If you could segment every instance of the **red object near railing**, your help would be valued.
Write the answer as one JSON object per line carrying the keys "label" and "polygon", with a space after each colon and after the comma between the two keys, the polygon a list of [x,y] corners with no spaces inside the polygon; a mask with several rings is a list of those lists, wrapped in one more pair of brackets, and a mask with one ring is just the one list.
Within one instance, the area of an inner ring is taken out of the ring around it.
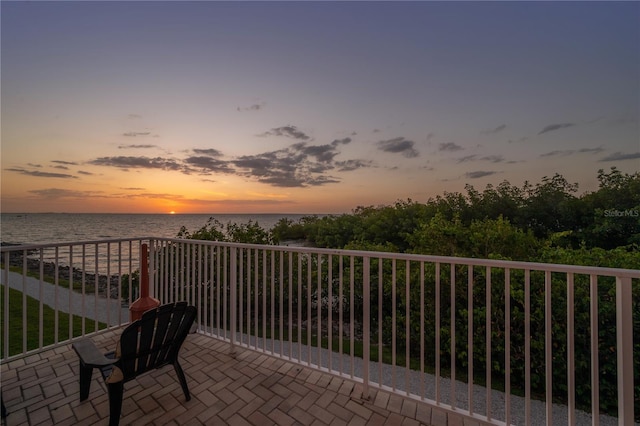
{"label": "red object near railing", "polygon": [[143,243],[141,247],[140,288],[140,297],[132,303],[129,309],[130,311],[130,321],[132,322],[141,318],[143,313],[149,310],[160,306],[160,301],[149,296],[149,284],[148,261],[148,245]]}

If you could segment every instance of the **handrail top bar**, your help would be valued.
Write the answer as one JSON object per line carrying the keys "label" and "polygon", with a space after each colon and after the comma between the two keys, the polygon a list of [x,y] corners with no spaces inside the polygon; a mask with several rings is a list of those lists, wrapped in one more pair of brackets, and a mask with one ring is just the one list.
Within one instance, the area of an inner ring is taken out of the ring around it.
{"label": "handrail top bar", "polygon": [[48,248],[63,247],[83,245],[90,245],[134,241],[157,240],[159,239],[155,237],[134,237],[130,238],[118,238],[95,240],[68,241],[64,242],[54,243],[21,244],[11,245],[4,245],[0,247],[0,253],[15,251],[36,250],[43,248]]}
{"label": "handrail top bar", "polygon": [[571,273],[640,279],[640,270],[589,266],[545,263],[504,260],[444,256],[417,254],[384,252],[306,247],[295,247],[275,245],[267,245],[201,240],[147,236],[143,237],[83,241],[48,244],[10,245],[0,247],[0,252],[21,251],[55,247],[63,247],[75,245],[89,245],[135,241],[164,241],[239,248],[269,250],[287,252],[294,251],[304,253],[312,253],[334,255],[356,256],[370,258],[390,259],[471,266],[482,266],[509,269]]}

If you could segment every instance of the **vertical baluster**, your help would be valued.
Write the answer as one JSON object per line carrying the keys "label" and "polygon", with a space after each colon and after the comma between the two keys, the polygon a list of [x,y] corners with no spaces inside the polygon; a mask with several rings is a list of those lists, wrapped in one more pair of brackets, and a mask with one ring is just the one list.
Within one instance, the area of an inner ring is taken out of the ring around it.
{"label": "vertical baluster", "polygon": [[617,373],[618,395],[618,420],[620,425],[631,425],[634,421],[634,397],[633,350],[633,325],[632,282],[631,278],[616,276],[616,320],[617,354]]}
{"label": "vertical baluster", "polygon": [[457,404],[456,385],[456,336],[455,317],[456,311],[455,288],[456,281],[455,278],[455,273],[456,265],[452,263],[450,266],[450,330],[451,328],[450,351],[451,377],[450,384],[450,403],[452,408],[456,409]]}
{"label": "vertical baluster", "polygon": [[307,364],[311,366],[311,352],[312,326],[312,316],[311,318],[312,310],[312,298],[311,294],[312,286],[312,257],[311,253],[307,253],[307,280],[306,284],[307,292],[307,325],[306,329],[307,333]]}
{"label": "vertical baluster", "polygon": [[369,375],[370,357],[370,345],[371,341],[370,336],[370,274],[370,258],[367,256],[363,258],[363,328],[363,399],[369,399],[369,391],[370,379]]}
{"label": "vertical baluster", "polygon": [[271,345],[271,353],[275,354],[274,347],[276,339],[275,336],[275,251],[271,249],[270,264],[270,300],[271,322],[270,320],[271,328],[271,333],[270,337]]}
{"label": "vertical baluster", "polygon": [[3,277],[4,289],[3,287],[4,295],[3,305],[4,322],[5,326],[3,329],[3,358],[6,359],[9,357],[9,330],[12,325],[9,321],[9,278],[10,252],[8,251],[4,253],[4,265],[6,265],[3,271]]}
{"label": "vertical baluster", "polygon": [[284,339],[284,254],[283,250],[278,252],[279,264],[279,304],[278,302],[279,310],[279,338],[278,338],[280,350],[280,356],[282,357],[284,353],[285,340]]}
{"label": "vertical baluster", "polygon": [[331,373],[333,371],[332,358],[333,350],[333,346],[332,342],[333,338],[333,321],[332,323],[333,317],[333,255],[329,254],[328,257],[328,264],[327,268],[328,272],[327,282],[328,288],[327,320],[328,340],[328,356],[327,363],[328,369]]}
{"label": "vertical baluster", "polygon": [[424,261],[420,261],[420,296],[419,300],[420,310],[420,396],[421,400],[425,400],[425,330],[424,326],[425,320],[425,272]]}
{"label": "vertical baluster", "polygon": [[267,263],[266,250],[262,249],[262,317],[263,315],[262,322],[262,344],[263,342],[262,348],[265,352],[267,349],[267,324],[268,320],[267,309]]}
{"label": "vertical baluster", "polygon": [[99,291],[99,244],[96,243],[95,245],[94,268],[95,266],[94,275],[95,276],[94,283],[94,311],[93,309],[94,317],[94,331],[97,332],[99,328],[99,324],[98,320],[97,315],[99,308],[98,309]]}
{"label": "vertical baluster", "polygon": [[303,254],[298,252],[298,282],[297,315],[298,323],[297,321],[298,329],[298,340],[297,338],[298,346],[298,362],[302,363],[302,303],[303,299],[302,290],[302,260]]}
{"label": "vertical baluster", "polygon": [[491,338],[492,334],[492,291],[491,268],[490,266],[486,266],[485,273],[485,292],[486,300],[485,327],[486,345],[485,352],[486,362],[485,366],[486,372],[486,412],[487,420],[491,422],[492,416],[492,383],[491,379],[492,375],[492,361],[491,357],[492,351],[492,342]]}
{"label": "vertical baluster", "polygon": [[316,295],[317,303],[316,309],[317,325],[317,362],[318,368],[322,366],[321,358],[322,344],[322,332],[321,328],[322,322],[322,255],[318,253],[317,258],[317,297]]}
{"label": "vertical baluster", "polygon": [[[110,313],[111,307],[110,309],[111,289],[110,285],[111,273],[111,243],[107,243],[107,266],[106,277],[107,281],[106,286],[106,319],[107,327],[110,327],[112,325],[110,319]],[[97,314],[96,317],[97,319]]]}
{"label": "vertical baluster", "polygon": [[590,277],[590,317],[591,361],[591,388],[592,410],[592,426],[599,426],[599,354],[598,307],[598,276],[593,274]]}
{"label": "vertical baluster", "polygon": [[473,385],[474,381],[473,368],[473,355],[474,353],[473,336],[473,281],[474,277],[473,272],[473,265],[468,265],[468,272],[467,315],[468,325],[467,323],[468,331],[467,353],[468,371],[468,409],[469,415],[473,415]]}
{"label": "vertical baluster", "polygon": [[379,387],[382,388],[383,384],[383,376],[382,372],[383,358],[383,343],[382,339],[383,333],[383,322],[382,318],[383,306],[383,258],[378,258],[378,367]]}
{"label": "vertical baluster", "polygon": [[553,402],[552,395],[552,323],[552,308],[551,310],[552,294],[551,271],[546,270],[545,273],[545,386],[546,420],[547,424],[553,424],[552,413],[552,406]]}
{"label": "vertical baluster", "polygon": [[526,269],[525,272],[525,287],[524,291],[525,303],[525,369],[525,424],[530,425],[531,423],[531,342],[531,301],[530,270]]}
{"label": "vertical baluster", "polygon": [[[59,256],[59,247],[56,246],[54,253],[54,344],[57,344],[59,341],[59,308],[58,303],[59,291],[59,265],[60,261]],[[70,338],[73,336],[69,336]]]}
{"label": "vertical baluster", "polygon": [[391,283],[392,299],[391,303],[392,309],[392,372],[392,389],[395,393],[396,389],[396,345],[397,347],[396,338],[396,323],[397,317],[396,313],[397,307],[397,297],[396,293],[397,291],[396,286],[397,282],[396,275],[396,260],[395,257],[392,261],[392,276]]}
{"label": "vertical baluster", "polygon": [[237,276],[237,258],[238,256],[236,247],[230,247],[230,263],[229,267],[230,271],[229,283],[230,289],[230,316],[229,320],[230,322],[229,327],[230,331],[231,353],[235,353],[235,347],[237,336],[237,289],[238,285]]}
{"label": "vertical baluster", "polygon": [[[73,291],[73,245],[69,245],[69,339],[73,339],[73,305],[72,301]],[[80,296],[84,299],[84,290]]]}
{"label": "vertical baluster", "polygon": [[354,338],[355,330],[354,323],[355,319],[354,312],[355,308],[354,297],[355,275],[355,259],[353,255],[350,258],[350,309],[349,307],[350,315],[350,335],[349,339],[350,343],[350,377],[353,378],[354,376],[354,363],[355,365],[354,344],[355,340]]}
{"label": "vertical baluster", "polygon": [[293,359],[293,301],[293,252],[289,251],[287,256],[288,260],[288,313],[289,311],[288,320],[288,329],[289,351],[289,359]]}
{"label": "vertical baluster", "polygon": [[510,277],[510,268],[505,268],[505,423],[510,425],[511,419],[511,309],[510,296],[511,292]]}
{"label": "vertical baluster", "polygon": [[410,276],[410,262],[408,259],[405,264],[405,387],[406,395],[408,396],[410,392],[409,380],[410,366],[410,336],[411,332],[410,328],[411,316],[410,309],[411,305],[410,294],[410,285],[411,281]]}
{"label": "vertical baluster", "polygon": [[566,290],[567,294],[567,352],[568,406],[568,424],[572,426],[576,424],[575,411],[575,361],[574,338],[575,331],[574,326],[574,312],[575,308],[574,303],[574,273],[567,273],[567,286]]}
{"label": "vertical baluster", "polygon": [[440,334],[440,326],[441,322],[440,317],[440,263],[436,263],[435,266],[435,374],[435,394],[436,404],[440,406],[441,399],[440,382],[441,374],[440,355],[441,351],[440,342],[441,335]]}

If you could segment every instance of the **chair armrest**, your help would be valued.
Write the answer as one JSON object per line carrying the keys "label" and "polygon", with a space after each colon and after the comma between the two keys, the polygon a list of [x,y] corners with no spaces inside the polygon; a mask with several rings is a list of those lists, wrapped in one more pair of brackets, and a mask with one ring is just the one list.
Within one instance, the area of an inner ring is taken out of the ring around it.
{"label": "chair armrest", "polygon": [[90,367],[98,368],[114,364],[118,359],[107,358],[96,346],[91,339],[80,339],[71,345],[80,358],[83,364]]}

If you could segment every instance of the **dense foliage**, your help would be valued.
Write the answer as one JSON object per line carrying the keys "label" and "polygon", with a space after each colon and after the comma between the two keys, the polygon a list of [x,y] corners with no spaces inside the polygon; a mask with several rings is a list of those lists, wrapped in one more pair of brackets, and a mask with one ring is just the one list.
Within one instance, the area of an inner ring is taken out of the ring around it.
{"label": "dense foliage", "polygon": [[[599,190],[577,196],[578,187],[557,174],[534,185],[527,183],[518,188],[505,181],[495,187],[489,184],[482,192],[467,184],[465,193],[446,193],[421,203],[410,200],[397,202],[392,206],[358,207],[349,214],[305,217],[296,222],[283,218],[271,230],[264,230],[256,223],[224,225],[212,218],[204,227],[192,234],[183,228],[179,236],[185,238],[264,244],[279,244],[291,240],[304,240],[306,244],[318,247],[541,262],[640,269],[640,173],[624,174],[613,168],[608,172],[598,171]],[[474,368],[484,369],[485,357],[484,347],[486,315],[491,315],[492,351],[493,360],[504,360],[505,304],[504,271],[492,270],[491,287],[486,289],[486,271],[479,267],[473,275],[473,313],[466,312],[468,294],[465,285],[456,286],[456,365],[466,369],[467,317],[472,314],[474,326]],[[395,290],[385,280],[380,291],[383,302],[378,304],[377,275],[372,272],[372,318],[377,321],[379,305],[382,310],[382,338],[385,345],[393,344],[401,352],[407,340],[406,325],[409,321],[411,353],[419,357],[421,326],[427,331],[423,340],[433,347],[435,340],[434,309],[426,309],[424,324],[420,324],[420,311],[412,304],[407,319],[402,314],[406,308],[404,281],[419,282],[416,267],[407,278],[400,265],[396,271],[398,280]],[[604,278],[599,283],[600,406],[604,411],[615,412],[617,396],[615,346],[615,281]],[[590,349],[589,276],[575,276],[575,371],[579,403],[590,399]],[[545,303],[544,274],[533,272],[531,278],[530,304],[531,321],[532,390],[537,394],[544,394]],[[566,395],[567,307],[566,277],[552,276],[552,294],[554,362],[553,395]],[[524,315],[525,297],[523,271],[513,271],[510,283],[511,376],[514,386],[524,383]],[[447,302],[450,276],[455,276],[457,283],[466,283],[466,271],[443,266],[440,282],[442,295],[441,354],[425,354],[428,362],[439,355],[445,369],[450,358],[450,306]],[[426,286],[424,300],[435,300],[435,270],[428,264],[423,273]],[[636,375],[640,381],[640,327],[634,328]],[[640,324],[640,295],[637,288],[634,292],[634,324]],[[492,372],[497,377],[505,377],[504,363],[492,361]],[[485,311],[486,291],[496,303],[489,314]],[[384,278],[391,275],[391,265],[385,262],[381,269]],[[353,309],[360,312],[361,294],[355,294]],[[411,300],[420,300],[417,287],[411,286]],[[357,276],[360,265],[354,264],[345,268],[354,268]],[[396,324],[391,320],[394,310],[398,316]],[[321,286],[328,289],[331,284],[327,282]]]}
{"label": "dense foliage", "polygon": [[446,193],[421,203],[410,200],[397,202],[394,206],[358,207],[350,214],[319,217],[306,217],[296,223],[283,219],[271,230],[274,241],[305,238],[312,245],[329,248],[364,248],[384,246],[389,250],[437,255],[508,258],[513,260],[536,261],[549,246],[567,249],[600,248],[607,250],[619,247],[635,250],[640,244],[640,173],[625,174],[613,167],[609,173],[600,170],[598,174],[599,187],[597,191],[576,196],[578,185],[569,183],[565,178],[558,174],[535,185],[526,182],[521,188],[504,181],[496,187],[489,185],[481,192],[470,185],[466,185],[466,193]]}

